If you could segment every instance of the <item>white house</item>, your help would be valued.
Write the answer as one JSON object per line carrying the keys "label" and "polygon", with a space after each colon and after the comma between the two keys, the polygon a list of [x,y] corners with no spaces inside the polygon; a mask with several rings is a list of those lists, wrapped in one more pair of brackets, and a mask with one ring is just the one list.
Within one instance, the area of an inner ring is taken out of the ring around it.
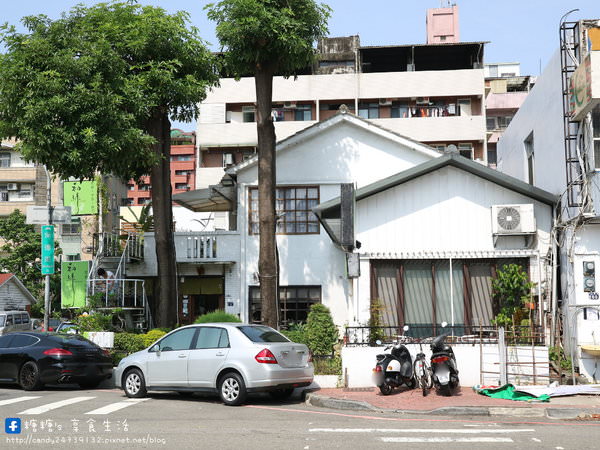
{"label": "white house", "polygon": [[498,143],[498,169],[560,197],[552,237],[559,247],[558,256],[555,261],[559,274],[556,278],[553,303],[562,302],[562,325],[565,332],[564,344],[582,373],[593,379],[599,357],[594,348],[600,343],[600,305],[595,270],[600,264],[600,188],[598,175],[600,170],[600,55],[600,20],[562,23],[561,33],[564,37],[560,48],[553,57]]}
{"label": "white house", "polygon": [[[479,319],[489,322],[491,307],[489,296],[491,275],[499,264],[510,261],[520,262],[539,286],[546,282],[547,270],[544,259],[548,249],[554,196],[455,154],[449,155],[385,129],[367,120],[343,112],[280,141],[277,146],[277,207],[279,215],[277,241],[280,260],[280,317],[283,322],[304,320],[311,303],[322,302],[330,308],[336,324],[357,326],[368,321],[371,301],[378,297],[386,305],[386,325],[398,326],[404,323],[427,326],[445,320],[458,326],[479,323]],[[228,177],[213,190],[201,190],[174,196],[174,200],[197,211],[230,209],[238,219],[230,224],[231,249],[236,238],[239,243],[239,259],[233,259],[224,272],[225,308],[247,320],[257,319],[259,313],[257,209],[257,159],[252,158],[228,170]],[[338,226],[340,186],[349,183],[356,185],[355,238],[363,244],[360,250],[361,276],[349,279],[347,269],[347,253],[341,250],[332,231]],[[522,215],[520,229],[499,229],[497,205],[508,205]],[[544,303],[539,289],[536,304]]]}
{"label": "white house", "polygon": [[2,273],[0,276],[0,310],[8,311],[11,310],[25,310],[29,311],[30,308],[37,300],[18,278],[17,276],[11,273]]}

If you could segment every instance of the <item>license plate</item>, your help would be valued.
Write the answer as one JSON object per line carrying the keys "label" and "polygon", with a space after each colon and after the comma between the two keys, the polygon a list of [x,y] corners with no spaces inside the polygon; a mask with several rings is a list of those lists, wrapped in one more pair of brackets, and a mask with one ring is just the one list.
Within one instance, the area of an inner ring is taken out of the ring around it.
{"label": "license plate", "polygon": [[436,375],[440,384],[447,384],[449,381],[449,377],[450,373],[448,368],[444,367],[436,370]]}

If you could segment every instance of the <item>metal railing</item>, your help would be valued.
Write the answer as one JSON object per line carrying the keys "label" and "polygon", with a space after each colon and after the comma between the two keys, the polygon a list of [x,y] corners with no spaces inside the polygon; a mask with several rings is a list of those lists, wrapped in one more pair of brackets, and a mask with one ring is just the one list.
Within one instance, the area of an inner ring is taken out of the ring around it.
{"label": "metal railing", "polygon": [[94,255],[99,258],[106,257],[120,257],[124,254],[131,259],[144,259],[144,249],[143,236],[137,233],[129,232],[124,234],[114,233],[100,233],[94,234]]}
{"label": "metal railing", "polygon": [[[437,336],[449,332],[447,342],[473,344],[485,343],[494,344],[498,343],[499,328],[495,326],[469,326],[465,325],[441,327],[440,325],[410,325],[408,331],[404,332],[402,327],[390,326],[371,327],[367,326],[350,326],[345,328],[344,337],[344,346],[375,346],[377,339],[383,343],[390,343],[397,340],[403,343],[409,343],[418,342],[424,338]],[[541,326],[516,326],[505,329],[504,336],[507,345],[544,345],[546,337]]]}
{"label": "metal railing", "polygon": [[141,279],[133,279],[117,278],[113,279],[95,278],[88,279],[88,296],[95,297],[97,293],[102,293],[98,307],[113,308],[146,308],[145,281]]}

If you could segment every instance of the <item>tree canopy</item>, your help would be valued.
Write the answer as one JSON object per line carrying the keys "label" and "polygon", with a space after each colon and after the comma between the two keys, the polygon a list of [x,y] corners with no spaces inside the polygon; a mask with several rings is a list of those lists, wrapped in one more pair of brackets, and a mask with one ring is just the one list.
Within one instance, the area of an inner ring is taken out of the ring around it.
{"label": "tree canopy", "polygon": [[313,0],[223,0],[207,5],[209,19],[217,23],[216,34],[225,51],[226,68],[235,75],[240,76],[249,73],[253,73],[266,65],[272,66],[277,73],[286,76],[296,75],[299,70],[312,64],[316,54],[313,44],[327,33],[327,22],[331,9],[326,5],[317,3]]}
{"label": "tree canopy", "polygon": [[54,21],[43,15],[24,17],[22,21],[28,31],[20,34],[14,26],[3,25],[0,32],[0,40],[7,49],[0,57],[0,136],[17,138],[20,150],[25,158],[45,164],[49,170],[64,177],[92,178],[96,171],[114,174],[124,179],[135,178],[148,173],[159,157],[151,148],[156,139],[147,132],[146,124],[154,109],[163,108],[172,119],[188,121],[197,116],[199,102],[205,98],[206,88],[218,82],[215,59],[205,46],[196,28],[188,26],[188,13],[180,12],[170,15],[160,8],[123,2],[110,2],[87,7],[78,5]]}

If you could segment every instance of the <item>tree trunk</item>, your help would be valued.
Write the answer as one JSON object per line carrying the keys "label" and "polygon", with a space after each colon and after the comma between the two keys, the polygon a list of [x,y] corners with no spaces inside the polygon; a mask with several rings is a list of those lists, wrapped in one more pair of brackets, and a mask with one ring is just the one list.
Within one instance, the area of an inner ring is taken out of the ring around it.
{"label": "tree trunk", "polygon": [[272,115],[272,91],[273,69],[266,67],[259,67],[255,74],[255,80],[257,103],[256,113],[258,141],[258,179],[259,201],[260,244],[259,261],[259,273],[262,311],[261,315],[262,323],[274,328],[278,328],[278,282],[275,228],[276,223],[275,206],[276,173],[275,154],[276,138]]}
{"label": "tree trunk", "polygon": [[173,234],[172,201],[170,163],[170,122],[166,110],[156,108],[153,113],[148,123],[148,131],[157,141],[154,147],[155,153],[160,156],[160,162],[151,169],[152,205],[154,219],[155,237],[155,248],[158,274],[156,288],[154,292],[154,301],[157,325],[161,327],[173,327],[177,320],[177,310],[178,290],[174,238]]}

